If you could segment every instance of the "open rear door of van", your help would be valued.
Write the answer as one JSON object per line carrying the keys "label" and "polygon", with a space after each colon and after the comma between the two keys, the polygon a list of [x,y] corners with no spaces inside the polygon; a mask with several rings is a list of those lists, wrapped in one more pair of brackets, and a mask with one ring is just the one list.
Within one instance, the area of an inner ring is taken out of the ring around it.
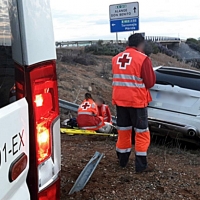
{"label": "open rear door of van", "polygon": [[13,59],[15,63],[16,82],[16,93],[17,99],[21,99],[25,97],[28,103],[29,115],[29,157],[30,161],[29,170],[27,178],[27,182],[31,198],[31,200],[42,200],[46,199],[51,200],[58,200],[60,197],[60,178],[61,162],[60,139],[60,121],[59,114],[58,93],[56,67],[56,53],[52,19],[50,5],[50,0],[9,0],[9,10],[11,23],[12,41],[12,47]]}

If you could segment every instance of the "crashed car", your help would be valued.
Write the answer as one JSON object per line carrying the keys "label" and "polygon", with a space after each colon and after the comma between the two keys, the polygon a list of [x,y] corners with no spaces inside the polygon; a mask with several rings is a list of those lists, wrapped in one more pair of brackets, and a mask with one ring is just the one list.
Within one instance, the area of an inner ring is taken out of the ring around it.
{"label": "crashed car", "polygon": [[168,136],[200,145],[200,72],[198,71],[186,69],[170,67],[165,67],[161,66],[154,69],[156,74],[156,82],[155,87],[151,88],[152,102],[148,105],[149,127],[152,132],[164,136]]}

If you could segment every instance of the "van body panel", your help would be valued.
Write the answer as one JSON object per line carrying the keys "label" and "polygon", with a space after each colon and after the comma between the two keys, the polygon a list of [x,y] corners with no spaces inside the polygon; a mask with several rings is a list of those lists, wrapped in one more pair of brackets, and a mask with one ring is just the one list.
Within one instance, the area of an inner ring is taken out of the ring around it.
{"label": "van body panel", "polygon": [[[54,36],[52,20],[50,5],[50,0],[40,0],[36,1],[28,0],[9,0],[13,2],[10,6],[11,13],[11,27],[13,35],[13,57],[19,65],[29,66],[37,63],[42,62],[49,60],[55,60],[56,56]],[[20,49],[22,53],[22,60],[20,57]]]}
{"label": "van body panel", "polygon": [[[28,106],[27,102],[25,98],[17,101],[11,104],[0,109],[0,125],[1,129],[0,136],[0,179],[1,182],[0,187],[0,199],[5,200],[12,199],[10,200],[22,199],[26,200],[30,199],[30,194],[26,182],[26,178],[28,173],[29,165],[29,123],[28,110]],[[17,178],[17,179],[11,182],[9,179],[10,171],[12,164],[24,153],[27,157],[27,164],[25,168],[22,172]]]}

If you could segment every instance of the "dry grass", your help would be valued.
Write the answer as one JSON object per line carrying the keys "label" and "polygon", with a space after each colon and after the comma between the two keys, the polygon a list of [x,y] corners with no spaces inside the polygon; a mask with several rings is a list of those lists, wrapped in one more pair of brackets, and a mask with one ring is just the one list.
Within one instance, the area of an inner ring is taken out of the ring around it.
{"label": "dry grass", "polygon": [[189,69],[196,69],[190,66],[190,65],[183,62],[177,61],[177,59],[167,56],[164,54],[159,53],[157,54],[152,54],[151,57],[154,68],[156,66],[166,66],[177,67]]}

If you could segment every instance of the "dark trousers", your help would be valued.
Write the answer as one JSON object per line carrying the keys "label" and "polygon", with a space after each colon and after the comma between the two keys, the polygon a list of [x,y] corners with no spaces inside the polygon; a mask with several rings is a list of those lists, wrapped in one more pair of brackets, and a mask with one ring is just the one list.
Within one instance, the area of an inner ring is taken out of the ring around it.
{"label": "dark trousers", "polygon": [[135,133],[135,167],[137,172],[143,171],[147,166],[147,151],[149,146],[150,140],[150,134],[148,128],[148,121],[147,108],[141,108],[123,107],[117,106],[117,119],[118,133],[120,133],[120,136],[118,136],[118,141],[116,147],[117,155],[120,161],[120,166],[125,167],[128,162],[130,154],[131,153],[126,150],[127,145],[125,140],[130,143],[131,137],[129,141],[126,134],[130,134],[127,136],[130,137],[133,135],[129,133],[131,132],[123,132],[120,130],[125,130],[127,126],[128,127],[132,127],[131,130],[133,129]]}

